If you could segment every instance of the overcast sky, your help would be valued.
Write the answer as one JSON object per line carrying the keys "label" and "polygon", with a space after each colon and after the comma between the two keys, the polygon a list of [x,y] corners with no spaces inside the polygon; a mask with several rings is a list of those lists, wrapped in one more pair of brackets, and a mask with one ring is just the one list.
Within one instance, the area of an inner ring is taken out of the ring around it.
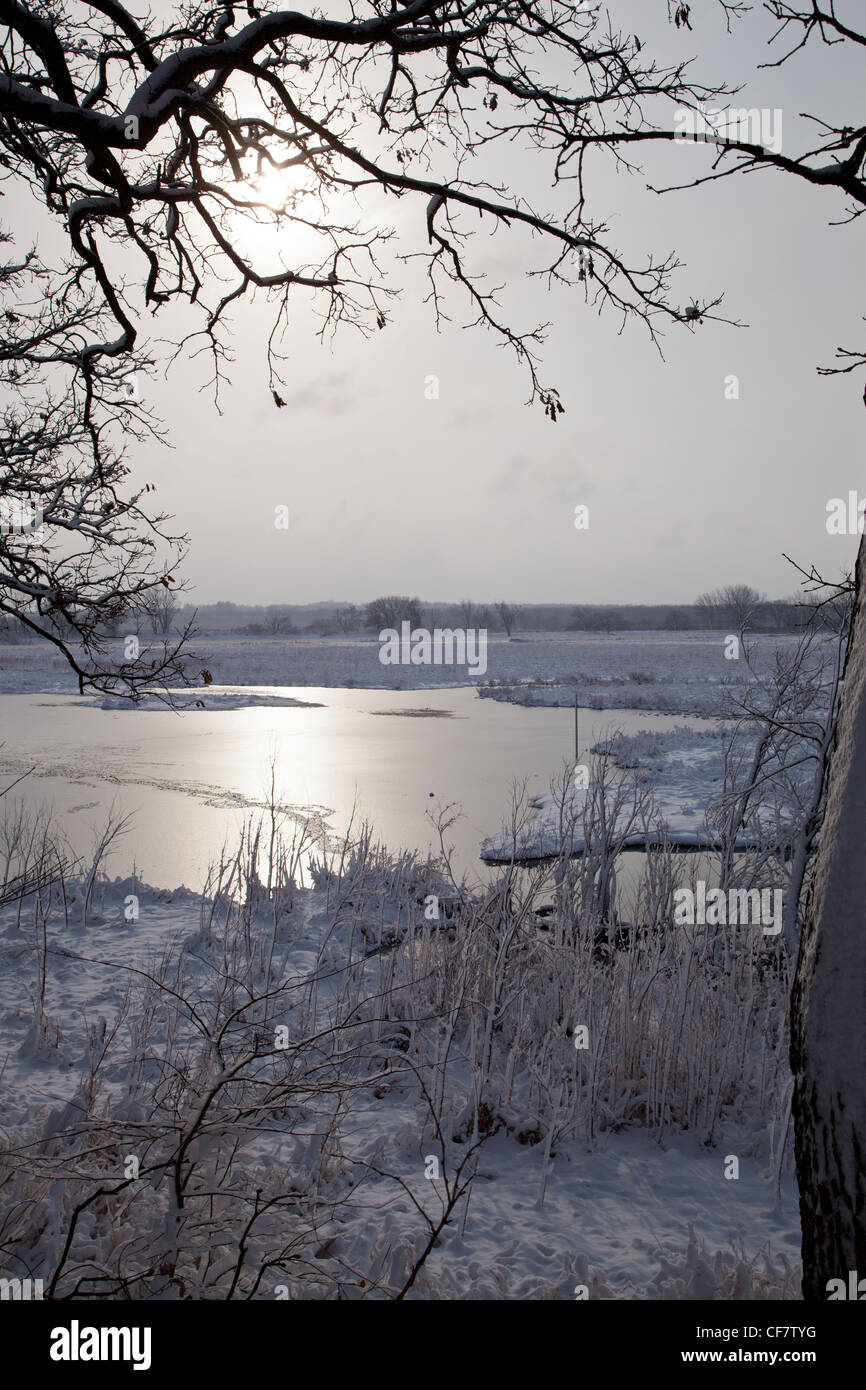
{"label": "overcast sky", "polygon": [[[432,600],[474,599],[590,603],[692,601],[700,590],[743,580],[777,597],[797,587],[782,550],[834,577],[853,563],[857,537],[830,537],[825,527],[827,499],[866,485],[862,467],[862,379],[818,377],[837,345],[862,347],[862,227],[828,227],[846,211],[838,195],[771,172],[660,197],[598,160],[590,184],[592,213],[610,220],[613,241],[633,257],[676,250],[685,265],[674,284],[678,304],[726,292],[725,312],[750,326],[740,329],[712,323],[667,333],[662,362],[640,324],[593,313],[579,292],[520,286],[527,245],[502,235],[477,249],[494,282],[508,281],[519,322],[551,321],[542,375],[560,389],[567,413],[554,425],[525,403],[528,382],[521,367],[487,333],[463,329],[465,305],[452,299],[453,327],[437,335],[416,269],[393,265],[405,288],[388,328],[367,342],[347,331],[326,347],[313,338],[313,320],[302,306],[286,340],[286,408],[277,410],[269,394],[264,348],[270,318],[265,303],[235,313],[237,359],[218,414],[203,386],[206,362],[177,363],[167,381],[149,386],[174,448],[144,448],[135,456],[136,472],[158,483],[160,502],[193,537],[187,570],[192,602],[307,602],[327,598],[364,601],[382,592],[408,592]],[[734,105],[782,108],[784,151],[796,154],[809,137],[799,111],[858,122],[862,93],[841,53],[813,46],[781,70],[757,71],[769,22],[758,13],[729,38],[714,5],[693,5],[695,33],[667,26],[664,0],[613,8],[660,55],[697,54],[696,75],[747,84]],[[708,147],[671,146],[645,157],[646,176],[662,184],[708,167]],[[386,208],[408,251],[426,245],[423,198]],[[508,167],[515,185],[530,174],[530,158],[514,156]],[[590,507],[589,531],[574,530],[575,505]],[[274,529],[274,507],[290,507],[289,532]],[[439,377],[440,399],[425,400],[425,377]],[[724,398],[728,374],[739,376],[739,400]]]}

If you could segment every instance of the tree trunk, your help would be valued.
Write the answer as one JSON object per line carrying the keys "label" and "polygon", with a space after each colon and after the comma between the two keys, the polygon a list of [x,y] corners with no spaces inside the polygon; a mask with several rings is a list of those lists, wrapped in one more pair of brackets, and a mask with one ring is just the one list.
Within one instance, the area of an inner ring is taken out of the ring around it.
{"label": "tree trunk", "polygon": [[795,1080],[793,1103],[796,1161],[802,1225],[803,1295],[806,1300],[827,1300],[829,1279],[842,1279],[847,1287],[850,1270],[866,1277],[866,544],[862,538],[858,555],[854,609],[834,746],[831,755],[826,806],[812,885],[809,893],[792,995],[791,1062]]}

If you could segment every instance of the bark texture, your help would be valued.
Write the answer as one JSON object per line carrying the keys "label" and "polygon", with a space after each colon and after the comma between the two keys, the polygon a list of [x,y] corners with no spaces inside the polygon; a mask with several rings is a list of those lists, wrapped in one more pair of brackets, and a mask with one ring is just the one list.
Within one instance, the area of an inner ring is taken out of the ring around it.
{"label": "bark texture", "polygon": [[862,539],[857,562],[855,604],[836,734],[830,765],[826,809],[800,946],[792,996],[791,1059],[795,1082],[793,1105],[796,1162],[802,1223],[803,1295],[808,1301],[826,1300],[829,1279],[847,1279],[850,1270],[866,1278],[866,941],[866,548]]}

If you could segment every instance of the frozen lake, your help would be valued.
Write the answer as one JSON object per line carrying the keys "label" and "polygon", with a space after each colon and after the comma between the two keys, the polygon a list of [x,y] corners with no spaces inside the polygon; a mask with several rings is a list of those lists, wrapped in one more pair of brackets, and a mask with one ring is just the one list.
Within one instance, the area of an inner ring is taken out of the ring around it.
{"label": "frozen lake", "polygon": [[[33,769],[12,794],[32,806],[53,803],[58,820],[77,853],[86,853],[111,804],[134,815],[133,825],[108,862],[112,874],[135,872],[154,886],[201,888],[208,865],[267,797],[273,757],[278,801],[297,813],[316,812],[338,834],[346,828],[355,805],[357,818],[367,817],[388,847],[439,848],[430,812],[455,802],[463,816],[449,831],[455,869],[474,881],[489,874],[478,858],[481,841],[498,829],[508,811],[511,782],[525,779],[531,795],[544,793],[574,750],[574,710],[522,707],[478,698],[471,687],[402,691],[320,688],[244,687],[239,696],[293,698],[312,703],[312,707],[270,706],[188,711],[97,708],[79,695],[0,695],[0,771],[4,783]],[[707,728],[713,721],[633,710],[580,710],[580,753],[616,728],[628,733],[683,726]]]}

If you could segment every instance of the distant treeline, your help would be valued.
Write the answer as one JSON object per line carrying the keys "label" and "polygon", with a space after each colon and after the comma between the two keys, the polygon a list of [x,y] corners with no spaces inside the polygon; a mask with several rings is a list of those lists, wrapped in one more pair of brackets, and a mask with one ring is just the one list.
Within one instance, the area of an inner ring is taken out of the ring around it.
{"label": "distant treeline", "polygon": [[[799,596],[785,600],[770,600],[744,587],[705,595],[692,604],[635,604],[603,605],[485,603],[465,600],[458,603],[432,602],[406,596],[386,596],[362,605],[334,601],[305,605],[281,604],[258,607],[224,602],[200,606],[196,611],[196,628],[202,632],[258,636],[359,634],[397,626],[405,619],[420,627],[484,628],[500,633],[585,631],[603,633],[658,630],[675,632],[714,629],[777,632],[794,631],[801,627],[813,607]],[[175,621],[180,625],[194,615],[192,607],[178,608]],[[825,614],[831,626],[839,615],[829,610]]]}
{"label": "distant treeline", "polygon": [[[797,595],[789,599],[771,600],[743,584],[703,594],[693,604],[622,605],[515,604],[504,601],[489,603],[463,600],[458,603],[430,602],[404,595],[386,595],[362,605],[330,600],[312,604],[241,605],[226,601],[197,606],[179,604],[174,594],[163,589],[137,612],[118,617],[103,629],[106,636],[151,632],[164,638],[181,631],[193,620],[198,634],[254,637],[359,635],[396,627],[406,620],[415,628],[486,628],[490,633],[598,632],[719,630],[732,633],[797,631],[817,609],[822,625],[838,632],[850,612],[850,593],[822,601]],[[21,641],[29,638],[28,628],[11,618],[0,624],[0,641]]]}

